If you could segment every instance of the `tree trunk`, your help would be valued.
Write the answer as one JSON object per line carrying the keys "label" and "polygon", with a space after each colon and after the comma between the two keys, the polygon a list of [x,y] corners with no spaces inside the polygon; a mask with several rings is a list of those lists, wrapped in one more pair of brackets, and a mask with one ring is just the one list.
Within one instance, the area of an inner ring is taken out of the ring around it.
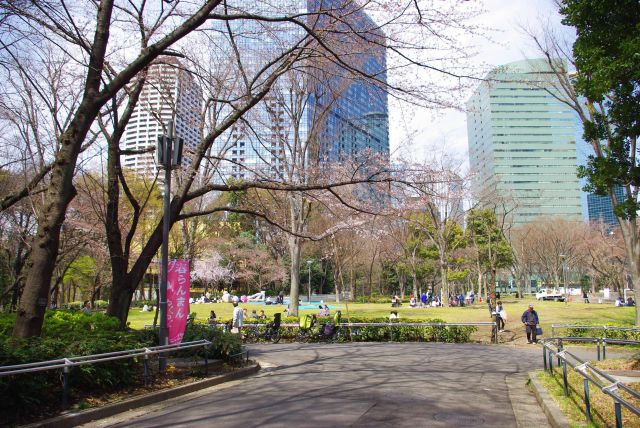
{"label": "tree trunk", "polygon": [[[637,226],[635,220],[624,220],[620,219],[619,221],[621,228],[620,228],[625,244],[625,248],[629,265],[629,271],[633,285],[636,304],[636,326],[640,326],[640,306],[639,302],[640,292],[640,241],[638,234]],[[625,287],[624,282],[622,287]]]}
{"label": "tree trunk", "polygon": [[90,56],[83,98],[73,118],[65,132],[59,138],[60,148],[56,156],[42,210],[39,216],[37,233],[32,243],[32,250],[27,265],[28,271],[13,333],[14,337],[31,337],[40,335],[47,305],[52,276],[59,250],[60,230],[65,218],[67,207],[76,194],[73,180],[78,156],[83,142],[94,119],[100,110],[101,104],[95,101],[101,83],[104,60],[108,39],[113,2],[103,0],[98,7],[96,28]]}
{"label": "tree trunk", "polygon": [[301,239],[289,234],[288,241],[289,253],[291,261],[290,280],[290,291],[289,314],[291,316],[298,316],[298,307],[300,287],[300,266],[301,244]]}
{"label": "tree trunk", "polygon": [[442,284],[443,295],[447,298],[447,302],[449,299],[449,286],[447,278],[447,267],[446,263],[441,260],[440,263],[441,285]]}
{"label": "tree trunk", "polygon": [[354,279],[354,271],[353,266],[352,264],[349,268],[349,275],[350,295],[350,299],[355,302],[357,299],[357,292]]}
{"label": "tree trunk", "polygon": [[339,264],[336,263],[334,271],[334,281],[335,287],[336,303],[340,303],[340,295],[342,288],[343,290],[342,283],[342,277],[341,270]]}

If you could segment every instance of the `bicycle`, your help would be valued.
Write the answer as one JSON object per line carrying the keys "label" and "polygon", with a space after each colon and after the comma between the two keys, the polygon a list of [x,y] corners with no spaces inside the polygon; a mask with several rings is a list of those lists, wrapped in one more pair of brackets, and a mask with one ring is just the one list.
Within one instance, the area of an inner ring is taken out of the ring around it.
{"label": "bicycle", "polygon": [[261,341],[276,343],[278,343],[281,338],[280,334],[281,314],[277,312],[274,316],[274,321],[265,325],[264,331],[261,331],[260,327],[253,328],[247,332],[244,338],[246,343],[255,343]]}
{"label": "bicycle", "polygon": [[316,324],[317,320],[316,315],[308,315],[308,314],[300,318],[299,331],[296,340],[303,343],[310,342],[314,337],[313,328]]}

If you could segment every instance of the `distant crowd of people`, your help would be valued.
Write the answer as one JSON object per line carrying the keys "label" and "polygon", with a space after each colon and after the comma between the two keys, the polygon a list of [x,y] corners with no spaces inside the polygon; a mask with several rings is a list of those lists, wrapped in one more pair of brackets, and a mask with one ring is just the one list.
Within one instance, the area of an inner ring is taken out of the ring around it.
{"label": "distant crowd of people", "polygon": [[[435,295],[429,291],[416,295],[415,296],[412,292],[409,297],[409,307],[414,308],[435,307],[444,306],[439,295]],[[461,295],[449,294],[448,302],[450,306],[463,306],[466,304],[473,304],[475,301],[475,295],[472,290],[466,297],[462,292]],[[391,301],[391,307],[398,307],[402,306],[401,298],[397,295],[394,295]]]}
{"label": "distant crowd of people", "polygon": [[635,306],[635,302],[633,298],[632,297],[628,297],[626,301],[624,301],[622,296],[618,296],[618,297],[615,302],[615,306],[617,307],[628,306]]}

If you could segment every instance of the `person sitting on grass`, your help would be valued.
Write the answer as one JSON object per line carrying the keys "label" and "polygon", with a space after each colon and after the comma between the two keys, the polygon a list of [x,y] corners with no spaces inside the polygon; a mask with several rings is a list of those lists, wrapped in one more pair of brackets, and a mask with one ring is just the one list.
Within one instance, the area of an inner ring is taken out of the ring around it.
{"label": "person sitting on grass", "polygon": [[417,305],[416,299],[413,294],[411,294],[410,299],[410,307],[415,308]]}
{"label": "person sitting on grass", "polygon": [[212,309],[210,312],[210,316],[208,320],[209,325],[210,324],[214,324],[216,321],[216,315],[214,311]]}
{"label": "person sitting on grass", "polygon": [[261,310],[258,316],[259,319],[266,319],[266,316],[264,310]]}
{"label": "person sitting on grass", "polygon": [[396,311],[391,311],[389,317],[390,320],[398,319],[398,312]]}

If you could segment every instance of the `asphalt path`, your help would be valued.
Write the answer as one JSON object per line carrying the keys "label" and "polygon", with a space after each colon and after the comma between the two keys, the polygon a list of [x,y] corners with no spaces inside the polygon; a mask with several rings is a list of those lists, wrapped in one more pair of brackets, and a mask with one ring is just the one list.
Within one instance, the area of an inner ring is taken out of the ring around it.
{"label": "asphalt path", "polygon": [[509,427],[526,426],[542,426],[547,421],[525,386],[525,373],[542,367],[541,346],[517,347],[471,344],[411,343],[356,343],[352,344],[297,344],[259,345],[250,347],[250,357],[261,362],[263,369],[255,376],[205,390],[187,399],[174,399],[109,420],[103,420],[98,426],[145,427],[187,426],[192,427],[343,427],[433,427],[476,426]]}

